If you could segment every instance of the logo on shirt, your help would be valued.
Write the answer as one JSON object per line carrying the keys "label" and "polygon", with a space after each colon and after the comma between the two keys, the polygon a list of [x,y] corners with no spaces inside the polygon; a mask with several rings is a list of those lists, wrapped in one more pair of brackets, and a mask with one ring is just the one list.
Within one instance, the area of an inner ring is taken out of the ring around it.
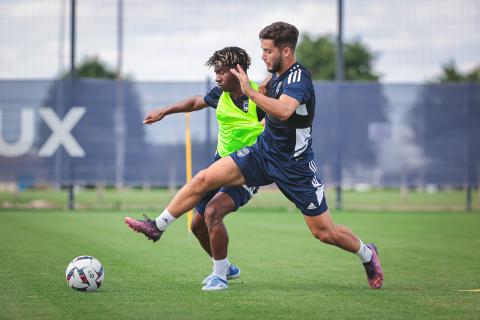
{"label": "logo on shirt", "polygon": [[242,110],[246,113],[248,112],[249,108],[249,101],[247,100],[243,102]]}
{"label": "logo on shirt", "polygon": [[282,81],[280,81],[277,85],[276,88],[275,93],[277,96],[279,92],[282,85]]}
{"label": "logo on shirt", "polygon": [[249,153],[249,149],[248,149],[244,147],[244,148],[241,149],[237,151],[237,156],[239,157],[243,157]]}

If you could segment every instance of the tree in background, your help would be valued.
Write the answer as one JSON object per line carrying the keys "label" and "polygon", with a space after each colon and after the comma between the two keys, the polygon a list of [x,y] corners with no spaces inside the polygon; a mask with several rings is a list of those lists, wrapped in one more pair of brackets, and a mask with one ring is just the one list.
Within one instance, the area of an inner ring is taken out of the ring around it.
{"label": "tree in background", "polygon": [[[110,67],[103,61],[97,56],[90,57],[86,57],[80,62],[76,68],[76,76],[80,78],[91,78],[112,79],[116,79],[118,73],[114,69]],[[69,74],[68,71],[61,78],[67,78]]]}
{"label": "tree in background", "polygon": [[469,71],[462,73],[458,70],[454,60],[451,60],[446,63],[442,65],[442,72],[436,79],[439,83],[452,82],[473,82],[480,83],[480,65],[475,67]]}
{"label": "tree in background", "polygon": [[[328,35],[318,36],[317,38],[313,37],[308,34],[304,34],[301,39],[296,50],[298,60],[310,71],[314,80],[335,80],[335,47],[336,43],[334,37]],[[380,75],[373,69],[373,64],[376,58],[375,54],[364,44],[359,40],[344,43],[345,79],[351,81],[355,80],[360,81],[379,81]]]}
{"label": "tree in background", "polygon": [[[315,148],[318,152],[322,173],[329,180],[335,181],[335,172],[341,164],[344,181],[359,179],[375,184],[373,173],[377,168],[378,156],[377,145],[369,137],[369,127],[372,122],[382,123],[387,121],[386,111],[388,101],[384,95],[382,86],[375,83],[369,86],[357,85],[347,85],[338,90],[338,83],[333,82],[320,84],[316,87],[317,103],[316,115],[318,127],[322,128],[321,138],[315,141]],[[298,61],[310,71],[314,80],[326,80],[331,81],[335,79],[335,40],[332,36],[326,35],[314,37],[305,33],[298,44],[296,52]],[[380,77],[373,67],[375,56],[369,48],[360,41],[356,40],[344,44],[345,80],[370,81],[378,82]],[[335,156],[341,153],[341,163]]]}

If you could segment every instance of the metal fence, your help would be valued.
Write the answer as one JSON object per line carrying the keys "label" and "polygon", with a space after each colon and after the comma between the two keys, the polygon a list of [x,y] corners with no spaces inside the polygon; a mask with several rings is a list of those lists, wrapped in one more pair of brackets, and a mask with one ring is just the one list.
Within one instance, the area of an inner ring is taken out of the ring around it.
{"label": "metal fence", "polygon": [[[16,183],[19,187],[34,185],[64,185],[72,183],[82,185],[179,186],[185,182],[185,116],[180,114],[170,116],[151,126],[144,126],[141,121],[149,110],[175,102],[187,96],[204,93],[209,84],[205,82],[134,82],[80,79],[75,81],[0,81],[0,183]],[[353,186],[363,184],[374,186],[415,186],[424,187],[428,185],[458,187],[479,185],[480,170],[480,86],[475,84],[408,85],[396,84],[315,82],[317,100],[316,113],[313,130],[313,144],[320,173],[327,185]],[[192,114],[191,122],[193,165],[194,172],[206,167],[214,156],[217,129],[214,110],[209,108]]]}
{"label": "metal fence", "polygon": [[[84,57],[97,56],[111,67],[121,66],[122,75],[131,75],[140,80],[202,80],[211,73],[203,64],[214,51],[230,45],[242,47],[252,56],[252,65],[248,73],[255,79],[261,80],[266,74],[257,35],[263,27],[275,21],[286,21],[297,26],[302,35],[336,35],[338,31],[337,22],[338,0],[265,0],[221,1],[207,0],[201,1],[187,0],[169,1],[147,0],[76,0],[75,56],[77,65]],[[344,41],[349,42],[360,40],[375,54],[374,70],[383,75],[381,80],[391,82],[421,82],[431,80],[441,72],[441,65],[454,59],[460,70],[465,71],[477,65],[480,54],[479,19],[480,2],[473,0],[406,0],[400,1],[344,0]],[[0,79],[53,78],[65,72],[71,63],[71,12],[73,0],[2,0],[0,6]]]}

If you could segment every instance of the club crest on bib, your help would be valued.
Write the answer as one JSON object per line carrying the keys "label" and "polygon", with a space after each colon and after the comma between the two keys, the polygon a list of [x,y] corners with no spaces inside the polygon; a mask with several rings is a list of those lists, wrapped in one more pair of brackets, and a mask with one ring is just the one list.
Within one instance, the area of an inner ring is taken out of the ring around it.
{"label": "club crest on bib", "polygon": [[249,149],[245,147],[237,151],[237,155],[238,157],[242,157],[248,154],[249,153]]}
{"label": "club crest on bib", "polygon": [[249,101],[247,100],[245,101],[243,101],[243,103],[242,110],[246,113],[248,112],[249,108]]}

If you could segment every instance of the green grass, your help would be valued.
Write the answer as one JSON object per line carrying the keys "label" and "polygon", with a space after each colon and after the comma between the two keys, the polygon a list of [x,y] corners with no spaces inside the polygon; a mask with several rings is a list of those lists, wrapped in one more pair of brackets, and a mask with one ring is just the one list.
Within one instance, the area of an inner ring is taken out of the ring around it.
{"label": "green grass", "polygon": [[[348,210],[413,211],[463,211],[465,207],[466,193],[462,190],[446,190],[433,193],[410,191],[402,197],[399,189],[383,189],[381,190],[372,190],[365,192],[356,192],[352,190],[345,190],[343,194],[343,207]],[[136,209],[162,209],[175,192],[164,189],[150,189],[146,190],[136,189],[129,189],[122,191],[107,189],[98,192],[92,189],[80,189],[75,192],[75,201],[76,207],[84,210],[99,209],[121,210]],[[64,209],[67,205],[67,191],[39,190],[33,189],[16,193],[0,192],[0,210],[5,209],[48,208]],[[273,207],[284,210],[295,210],[294,205],[290,202],[276,190],[262,188],[257,196],[247,206],[254,208],[262,208],[269,209]],[[480,192],[476,190],[473,194],[473,210],[480,210]],[[327,190],[328,203],[332,207],[335,202],[335,194],[333,190]]]}
{"label": "green grass", "polygon": [[[385,274],[385,284],[382,290],[374,291],[368,288],[363,270],[356,256],[320,243],[311,236],[300,214],[289,210],[274,210],[266,208],[247,208],[226,218],[230,236],[230,260],[242,268],[242,278],[230,282],[230,288],[223,292],[202,292],[200,282],[211,270],[211,261],[201,250],[195,238],[187,232],[184,218],[171,226],[158,243],[153,244],[127,228],[123,222],[124,214],[107,211],[82,211],[72,212],[45,210],[39,211],[4,210],[0,212],[0,319],[209,319],[372,319],[478,319],[480,312],[480,293],[457,291],[480,288],[480,236],[480,217],[479,213],[439,212],[432,213],[348,212],[334,214],[335,222],[348,225],[365,240],[378,243]],[[64,271],[71,258],[84,254],[93,255],[104,264],[105,280],[100,291],[93,293],[77,292],[67,287]]]}

